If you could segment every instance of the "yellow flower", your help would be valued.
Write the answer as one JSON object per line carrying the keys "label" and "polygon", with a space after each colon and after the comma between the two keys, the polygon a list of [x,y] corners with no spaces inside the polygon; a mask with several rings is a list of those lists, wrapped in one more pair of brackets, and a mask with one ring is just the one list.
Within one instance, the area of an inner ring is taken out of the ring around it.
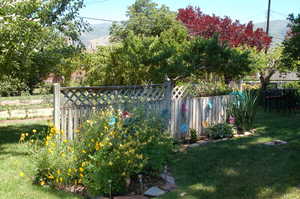
{"label": "yellow flower", "polygon": [[64,182],[63,181],[63,178],[61,176],[59,179],[60,183]]}
{"label": "yellow flower", "polygon": [[29,136],[28,132],[27,134],[26,132],[25,136]]}
{"label": "yellow flower", "polygon": [[72,169],[70,167],[68,170],[68,173],[71,173],[72,171]]}
{"label": "yellow flower", "polygon": [[108,164],[110,166],[112,166],[113,164],[110,160]]}
{"label": "yellow flower", "polygon": [[65,140],[62,142],[67,143],[68,143],[68,140]]}
{"label": "yellow flower", "polygon": [[45,185],[45,181],[41,180],[43,181],[40,181],[40,185],[43,185],[41,186]]}
{"label": "yellow flower", "polygon": [[48,175],[48,179],[53,179],[55,178],[51,175]]}
{"label": "yellow flower", "polygon": [[26,136],[23,132],[20,137],[19,142],[23,142],[25,139]]}
{"label": "yellow flower", "polygon": [[58,176],[59,175],[61,174],[61,170],[59,168],[57,171]]}
{"label": "yellow flower", "polygon": [[82,150],[82,153],[86,153],[86,151],[84,150]]}
{"label": "yellow flower", "polygon": [[38,131],[35,129],[33,129],[32,132],[35,133]]}
{"label": "yellow flower", "polygon": [[22,172],[21,172],[18,174],[22,177],[24,177],[26,175]]}
{"label": "yellow flower", "polygon": [[81,172],[80,175],[80,177],[83,177],[84,176]]}
{"label": "yellow flower", "polygon": [[80,172],[83,172],[84,170],[81,166],[79,169]]}

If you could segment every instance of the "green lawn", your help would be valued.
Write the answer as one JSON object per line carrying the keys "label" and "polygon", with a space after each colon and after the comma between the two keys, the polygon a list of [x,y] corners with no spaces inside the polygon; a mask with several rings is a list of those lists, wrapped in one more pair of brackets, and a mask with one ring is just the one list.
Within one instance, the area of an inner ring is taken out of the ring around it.
{"label": "green lawn", "polygon": [[[30,123],[21,125],[9,126],[1,126],[0,129],[0,199],[61,199],[59,198],[72,199],[79,198],[79,197],[69,194],[62,192],[56,191],[38,186],[32,184],[33,167],[27,155],[23,145],[18,143],[19,138],[21,133],[30,131],[33,129],[40,129],[45,128],[46,121],[38,124],[36,123]],[[26,176],[19,176],[22,171]]]}
{"label": "green lawn", "polygon": [[[172,171],[176,179],[178,186],[177,190],[166,195],[161,199],[174,199],[178,198],[191,199],[201,198],[206,199],[280,199],[300,199],[300,115],[284,115],[260,113],[257,120],[256,125],[258,129],[258,133],[252,137],[238,138],[228,141],[210,144],[196,148],[191,149],[186,152],[176,154],[173,159],[172,167]],[[39,129],[45,127],[41,124],[26,124],[17,126],[0,127],[0,199],[11,199],[68,198],[73,199],[79,197],[66,193],[52,190],[48,188],[43,188],[32,184],[31,177],[33,173],[33,167],[27,156],[22,145],[18,143],[20,133],[34,129]],[[281,139],[289,142],[289,144],[280,146],[266,146],[261,143],[274,139]],[[26,176],[21,177],[19,172],[24,172]],[[183,193],[184,196],[179,196]]]}
{"label": "green lawn", "polygon": [[[201,198],[206,199],[294,199],[300,198],[300,115],[290,115],[266,114],[261,113],[258,117],[256,125],[259,130],[256,136],[244,138],[240,138],[224,142],[211,144],[204,146],[192,149],[187,152],[179,154],[175,156],[172,168],[173,173],[177,181],[179,188],[175,191],[164,196],[163,199],[174,199],[178,198],[191,199]],[[290,142],[286,145],[276,146],[266,146],[261,143],[275,139],[280,139]]]}

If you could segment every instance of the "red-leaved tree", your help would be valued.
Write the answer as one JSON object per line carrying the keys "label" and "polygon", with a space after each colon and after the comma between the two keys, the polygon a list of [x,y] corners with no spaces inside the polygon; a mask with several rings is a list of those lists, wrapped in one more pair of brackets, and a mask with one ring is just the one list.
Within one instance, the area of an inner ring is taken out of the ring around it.
{"label": "red-leaved tree", "polygon": [[220,41],[227,41],[231,47],[236,47],[246,45],[246,46],[255,47],[259,50],[269,48],[272,38],[267,35],[261,28],[254,30],[254,26],[252,22],[250,22],[247,24],[241,24],[238,20],[234,21],[227,17],[222,18],[214,15],[210,16],[201,12],[200,8],[194,8],[190,6],[184,9],[179,9],[177,19],[181,21],[188,29],[191,35],[196,35],[201,36],[205,38],[211,38],[214,34],[218,33]]}

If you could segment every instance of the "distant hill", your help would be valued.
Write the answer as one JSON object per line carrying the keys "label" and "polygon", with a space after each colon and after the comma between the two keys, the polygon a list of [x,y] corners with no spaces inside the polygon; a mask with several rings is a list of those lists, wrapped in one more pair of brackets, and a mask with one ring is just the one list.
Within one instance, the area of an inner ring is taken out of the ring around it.
{"label": "distant hill", "polygon": [[[286,20],[272,20],[274,21],[270,21],[270,34],[273,38],[273,45],[277,43],[282,43],[280,42],[284,41],[285,36],[288,30],[287,24],[288,26],[288,21]],[[265,31],[266,27],[266,22],[261,22],[263,23],[258,23],[254,24],[255,28],[263,28]]]}
{"label": "distant hill", "polygon": [[[93,30],[89,32],[85,33],[81,36],[81,40],[88,49],[94,49],[97,47],[95,46],[104,45],[109,45],[109,30],[111,26],[111,24],[107,23],[104,23],[100,24],[92,24],[91,26]],[[274,21],[270,21],[270,34],[273,38],[273,46],[277,43],[281,43],[283,41],[288,30],[287,26],[288,22],[287,20],[272,20]],[[263,23],[258,23],[254,24],[255,29],[256,28],[262,28],[265,30],[266,26],[266,22],[261,22]]]}
{"label": "distant hill", "polygon": [[82,35],[80,39],[88,49],[94,49],[99,45],[108,45],[109,43],[109,32],[111,25],[112,24],[107,23],[104,23],[100,24],[93,24],[91,25],[92,31],[84,33]]}

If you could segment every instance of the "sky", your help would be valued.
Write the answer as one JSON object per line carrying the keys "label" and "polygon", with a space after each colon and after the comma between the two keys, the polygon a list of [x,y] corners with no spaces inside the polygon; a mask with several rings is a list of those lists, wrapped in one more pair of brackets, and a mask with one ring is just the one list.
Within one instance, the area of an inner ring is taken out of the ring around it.
{"label": "sky", "polygon": [[[255,23],[262,22],[266,21],[267,9],[268,4],[268,0],[154,0],[154,2],[168,6],[171,10],[175,11],[180,8],[184,8],[190,5],[200,7],[203,12],[207,14],[214,14],[221,17],[228,16],[233,19],[245,23],[252,21]],[[80,15],[83,17],[87,17],[105,19],[120,21],[122,20],[126,20],[126,11],[129,6],[134,3],[135,0],[85,0],[86,7],[81,10]],[[289,13],[300,13],[300,0],[271,0],[271,20],[286,19]],[[103,23],[102,21],[92,20],[88,20],[91,24],[99,23]]]}

